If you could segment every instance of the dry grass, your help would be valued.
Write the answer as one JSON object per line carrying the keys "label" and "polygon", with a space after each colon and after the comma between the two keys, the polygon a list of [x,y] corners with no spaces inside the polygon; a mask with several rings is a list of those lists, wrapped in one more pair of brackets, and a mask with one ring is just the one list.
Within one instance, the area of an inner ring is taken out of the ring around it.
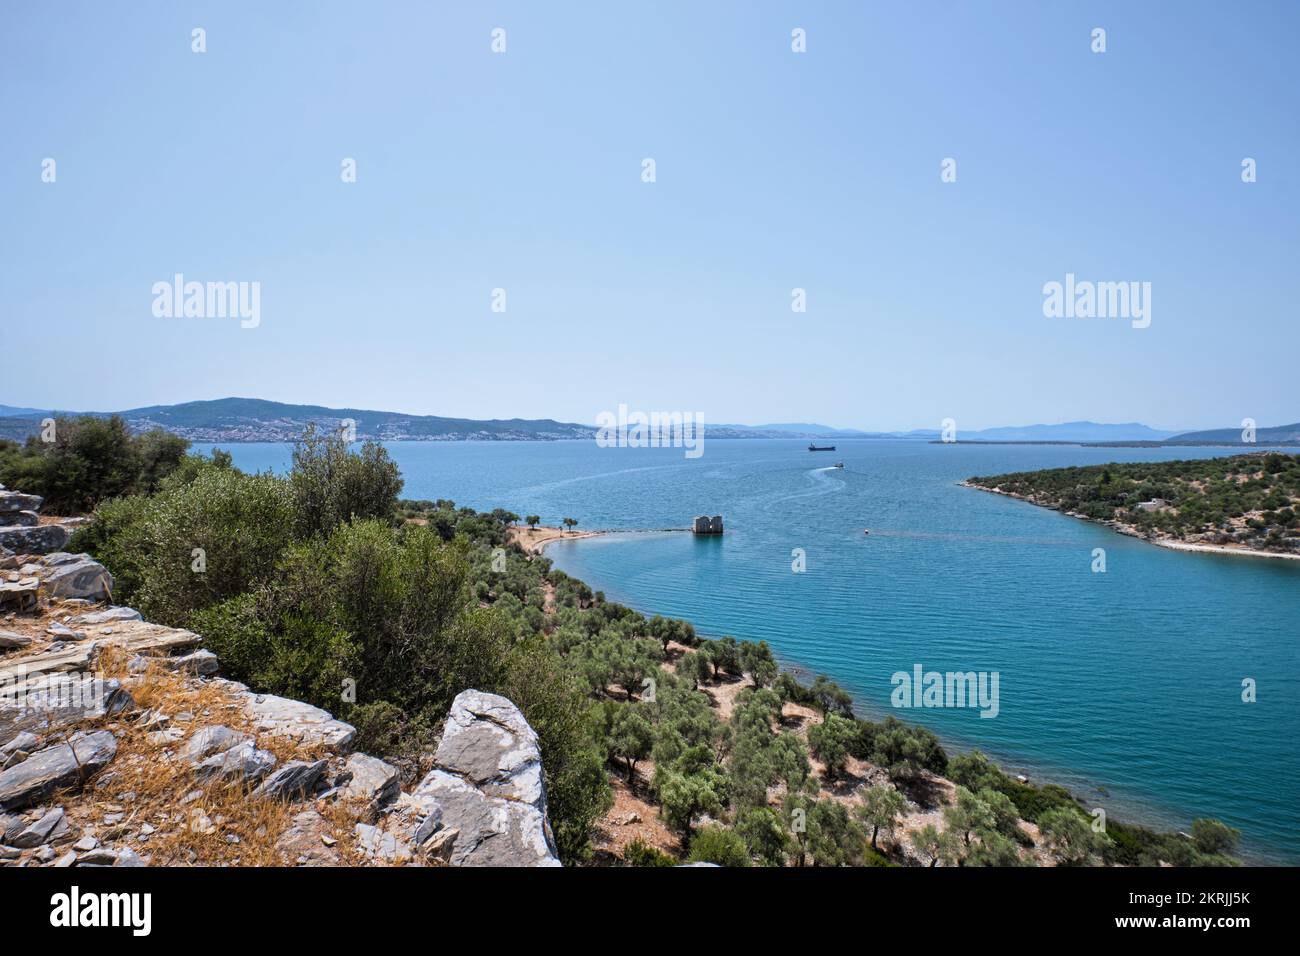
{"label": "dry grass", "polygon": [[[112,646],[106,647],[100,661],[102,677],[123,680],[140,709],[154,709],[170,717],[167,728],[183,730],[184,736],[173,742],[151,741],[150,734],[162,728],[146,728],[136,714],[101,719],[97,723],[113,731],[118,739],[117,756],[82,795],[66,795],[63,801],[72,828],[91,831],[106,845],[116,848],[128,846],[155,865],[274,866],[286,863],[274,843],[305,805],[253,797],[247,784],[198,783],[176,752],[195,729],[218,723],[256,738],[258,746],[274,754],[279,764],[292,760],[311,760],[321,755],[318,749],[303,747],[288,739],[258,732],[237,699],[215,684],[170,671],[158,663],[151,663],[144,674],[128,674],[126,654]],[[340,806],[335,836],[342,857],[351,858],[354,815]],[[105,813],[122,813],[121,821],[111,825],[104,822]],[[146,823],[156,831],[141,840],[142,828]]]}

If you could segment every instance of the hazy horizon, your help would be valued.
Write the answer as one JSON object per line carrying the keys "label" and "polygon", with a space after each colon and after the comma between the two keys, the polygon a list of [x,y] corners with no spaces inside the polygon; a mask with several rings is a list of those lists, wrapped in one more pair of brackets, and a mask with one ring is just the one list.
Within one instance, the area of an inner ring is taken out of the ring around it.
{"label": "hazy horizon", "polygon": [[[1022,423],[1135,422],[1170,431],[1292,422],[1300,272],[1294,268],[1300,193],[1290,169],[1300,138],[1291,110],[1300,70],[1292,49],[1300,8],[1264,6],[1233,18],[1211,3],[976,8],[940,2],[889,9],[667,4],[611,10],[587,2],[542,9],[515,2],[456,8],[341,5],[248,8],[212,3],[111,6],[82,2],[56,8],[16,5],[0,11],[0,105],[8,122],[0,150],[0,276],[13,350],[33,357],[4,363],[3,399],[20,405],[112,410],[230,396],[465,418],[547,418],[584,424],[614,407],[699,412],[710,423],[815,422],[876,432],[934,428],[949,417],[964,431]],[[258,319],[159,317],[153,287],[178,275],[202,283],[258,283]],[[1145,319],[1046,317],[1046,284],[1149,282]],[[1093,29],[1106,29],[1106,52],[1093,52]],[[1257,182],[1242,181],[1244,159],[1257,163]],[[806,31],[806,53],[792,50],[793,30]],[[956,182],[940,181],[946,159],[955,159]],[[805,291],[806,312],[791,311],[796,289]],[[505,52],[492,52],[495,29],[505,30]],[[655,160],[655,182],[643,182],[644,159]]]}
{"label": "hazy horizon", "polygon": [[[59,403],[38,407],[29,403],[0,401],[0,408],[37,408],[59,412],[108,414],[141,408],[160,407],[230,399],[241,400],[262,400],[300,406],[315,407],[450,418],[467,418],[473,420],[492,420],[485,417],[453,415],[436,412],[416,412],[401,408],[385,408],[358,402],[329,403],[306,401],[288,401],[251,395],[222,395],[209,398],[193,398],[174,401],[148,402],[139,405],[108,408],[83,408]],[[974,425],[962,431],[980,431],[990,429],[1011,429],[1041,426],[1057,426],[1083,423],[1107,426],[1141,425],[1156,431],[1182,432],[1239,427],[1237,423],[1216,423],[1177,427],[1168,427],[1139,420],[1120,422],[1100,421],[1092,417],[1065,421],[1053,421],[1042,419]],[[800,421],[746,421],[704,422],[715,427],[736,426],[758,428],[808,424],[839,430],[898,433],[941,430],[939,424],[929,426],[869,428],[852,423],[844,424],[814,418]],[[493,416],[497,420],[519,419],[532,420],[552,420],[566,424],[595,425],[591,422],[564,419],[553,414]],[[1293,423],[1289,421],[1261,422],[1259,427],[1269,427]]]}

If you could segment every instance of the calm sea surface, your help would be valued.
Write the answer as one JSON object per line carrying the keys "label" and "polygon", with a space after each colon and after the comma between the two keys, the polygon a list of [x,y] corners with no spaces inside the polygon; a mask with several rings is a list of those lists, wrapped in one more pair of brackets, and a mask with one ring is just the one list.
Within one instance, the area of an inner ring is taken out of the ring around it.
{"label": "calm sea surface", "polygon": [[[404,498],[453,498],[458,504],[539,514],[547,525],[572,515],[583,528],[633,532],[686,527],[697,513],[723,514],[727,534],[710,540],[678,532],[616,534],[552,545],[547,552],[558,567],[642,612],[689,618],[703,634],[767,640],[785,664],[809,673],[825,673],[852,692],[864,716],[897,715],[932,727],[953,748],[981,747],[1012,771],[1063,784],[1115,817],[1185,829],[1196,816],[1218,816],[1244,831],[1243,852],[1256,861],[1300,863],[1300,562],[1174,553],[1032,505],[957,486],[967,476],[1052,467],[1221,455],[1229,449],[1088,449],[1075,447],[935,445],[921,442],[839,441],[836,453],[811,454],[801,440],[713,440],[695,461],[676,449],[601,449],[592,442],[395,443],[388,446],[406,481]],[[891,675],[918,664],[927,670],[1000,672],[999,713],[987,720],[975,709],[890,709]],[[291,448],[280,444],[238,444],[226,447],[244,470],[287,470]],[[1257,680],[1258,703],[1241,702],[1241,681]],[[1094,548],[1105,548],[1107,573],[1091,572]],[[806,572],[792,572],[793,549],[804,549]]]}

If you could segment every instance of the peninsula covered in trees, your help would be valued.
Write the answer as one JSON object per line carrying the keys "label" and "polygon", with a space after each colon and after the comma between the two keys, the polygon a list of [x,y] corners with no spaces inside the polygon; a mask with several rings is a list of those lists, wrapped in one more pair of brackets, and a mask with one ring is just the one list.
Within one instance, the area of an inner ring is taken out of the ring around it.
{"label": "peninsula covered in trees", "polygon": [[1225,457],[1157,462],[1135,462],[1064,468],[969,478],[965,485],[1014,497],[1078,517],[1103,523],[1124,533],[1143,537],[1169,547],[1191,550],[1300,557],[1300,457],[1285,453],[1265,452]]}

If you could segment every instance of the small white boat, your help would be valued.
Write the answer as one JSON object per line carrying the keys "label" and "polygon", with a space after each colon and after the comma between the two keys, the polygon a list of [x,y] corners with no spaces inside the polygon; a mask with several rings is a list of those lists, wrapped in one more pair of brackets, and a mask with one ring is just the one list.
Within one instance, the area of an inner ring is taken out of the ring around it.
{"label": "small white boat", "polygon": [[832,467],[836,469],[844,469],[844,462],[836,462]]}
{"label": "small white boat", "polygon": [[869,529],[864,529],[863,533],[865,534],[863,535],[869,535],[870,533]]}

